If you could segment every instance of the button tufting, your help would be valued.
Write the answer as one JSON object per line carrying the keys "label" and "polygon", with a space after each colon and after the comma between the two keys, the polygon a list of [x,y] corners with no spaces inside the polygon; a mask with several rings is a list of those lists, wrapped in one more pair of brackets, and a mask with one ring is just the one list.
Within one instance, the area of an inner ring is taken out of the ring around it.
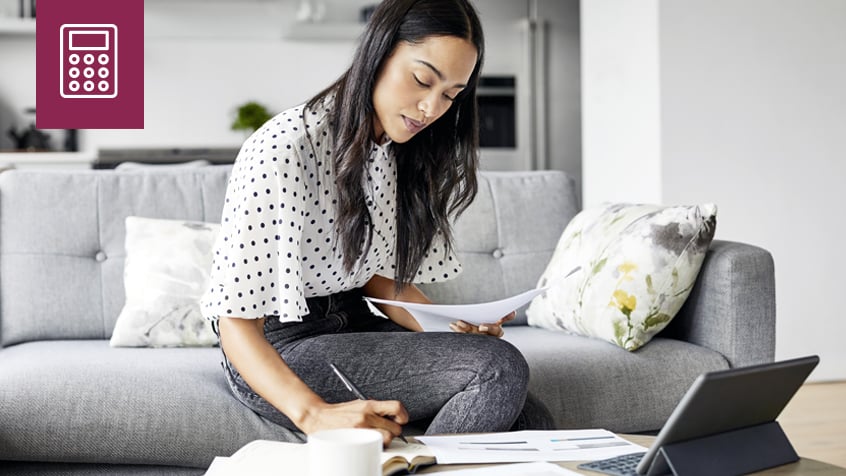
{"label": "button tufting", "polygon": [[492,254],[494,258],[498,258],[496,259],[502,258],[504,254],[502,250],[500,249],[495,249]]}
{"label": "button tufting", "polygon": [[106,254],[102,251],[98,251],[95,256],[95,260],[99,262],[102,262],[106,260],[107,258]]}

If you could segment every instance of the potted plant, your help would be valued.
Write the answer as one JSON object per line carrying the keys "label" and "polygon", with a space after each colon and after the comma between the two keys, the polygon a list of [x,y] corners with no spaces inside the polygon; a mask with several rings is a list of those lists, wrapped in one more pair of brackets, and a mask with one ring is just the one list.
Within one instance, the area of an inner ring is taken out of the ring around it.
{"label": "potted plant", "polygon": [[254,101],[250,101],[238,107],[236,117],[231,126],[232,130],[242,130],[250,134],[256,130],[272,117],[266,108],[260,103]]}

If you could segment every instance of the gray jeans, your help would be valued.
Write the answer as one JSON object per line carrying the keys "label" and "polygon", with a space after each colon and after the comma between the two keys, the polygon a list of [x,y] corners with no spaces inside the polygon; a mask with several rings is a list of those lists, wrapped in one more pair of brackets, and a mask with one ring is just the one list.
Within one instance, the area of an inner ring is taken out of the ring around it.
{"label": "gray jeans", "polygon": [[[373,314],[362,297],[360,289],[328,296],[307,299],[310,312],[301,322],[280,323],[275,317],[267,317],[264,327],[265,336],[293,371],[315,392],[329,403],[349,401],[355,398],[329,367],[330,361],[340,367],[368,398],[379,400],[398,400],[404,405],[414,426],[425,428],[426,434],[505,431],[511,429],[551,429],[554,425],[551,415],[542,403],[527,394],[529,371],[525,358],[513,345],[496,337],[445,332],[411,332],[388,320]],[[266,419],[293,430],[299,430],[288,418],[251,389],[223,354],[225,375],[231,389],[239,401]]]}

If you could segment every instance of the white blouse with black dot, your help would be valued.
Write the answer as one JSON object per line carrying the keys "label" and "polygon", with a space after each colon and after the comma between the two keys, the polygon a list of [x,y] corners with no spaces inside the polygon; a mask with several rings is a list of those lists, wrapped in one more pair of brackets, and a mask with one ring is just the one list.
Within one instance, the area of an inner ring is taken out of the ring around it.
{"label": "white blouse with black dot", "polygon": [[[279,114],[254,133],[243,145],[233,167],[227,189],[220,232],[215,245],[209,287],[201,301],[202,315],[211,320],[227,316],[245,318],[277,317],[283,321],[296,321],[309,312],[304,298],[332,294],[361,287],[376,274],[394,279],[397,172],[390,144],[373,145],[363,185],[372,225],[372,241],[367,253],[359,258],[350,272],[345,272],[335,225],[337,194],[326,110],[308,113],[308,120],[303,119],[303,105]],[[442,235],[437,235],[413,282],[438,282],[453,278],[461,272],[461,265],[452,253],[447,254]]]}

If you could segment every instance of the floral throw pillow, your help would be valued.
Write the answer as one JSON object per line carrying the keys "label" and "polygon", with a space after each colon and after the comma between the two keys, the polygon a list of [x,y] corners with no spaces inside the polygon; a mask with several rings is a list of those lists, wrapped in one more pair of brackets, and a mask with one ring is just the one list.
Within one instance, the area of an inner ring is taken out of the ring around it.
{"label": "floral throw pillow", "polygon": [[144,347],[212,346],[219,343],[209,322],[201,316],[199,301],[208,284],[212,257],[212,249],[220,227],[219,224],[174,220],[128,217],[126,221],[126,256],[124,274],[126,301],[116,323],[110,342],[111,347]]}
{"label": "floral throw pillow", "polygon": [[[581,211],[567,226],[539,283],[539,287],[550,286],[549,290],[533,299],[526,313],[530,325],[603,339],[631,352],[640,348],[668,324],[681,307],[692,289],[705,255],[713,238],[716,225],[716,207],[713,203],[694,206],[666,206],[635,204],[609,204]],[[561,278],[576,267],[581,267],[578,272],[567,278]]]}

